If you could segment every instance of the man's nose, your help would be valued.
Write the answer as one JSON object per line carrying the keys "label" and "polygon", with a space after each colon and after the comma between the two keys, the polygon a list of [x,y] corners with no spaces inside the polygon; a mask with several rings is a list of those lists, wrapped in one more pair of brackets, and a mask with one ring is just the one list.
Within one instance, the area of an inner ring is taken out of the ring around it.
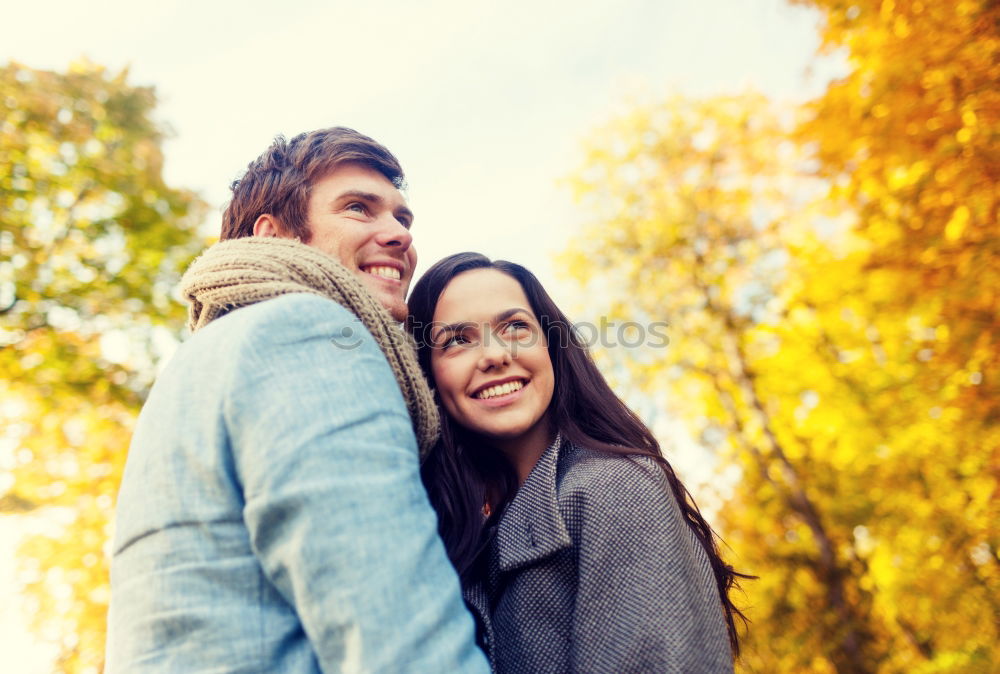
{"label": "man's nose", "polygon": [[409,249],[412,244],[412,235],[408,229],[397,219],[392,214],[386,214],[381,218],[379,231],[376,237],[376,241],[380,246],[389,247],[398,247],[402,253]]}

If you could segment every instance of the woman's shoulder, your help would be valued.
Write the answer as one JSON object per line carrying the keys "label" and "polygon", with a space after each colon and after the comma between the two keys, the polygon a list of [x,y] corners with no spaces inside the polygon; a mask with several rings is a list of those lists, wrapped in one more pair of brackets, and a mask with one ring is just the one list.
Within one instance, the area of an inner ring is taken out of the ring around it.
{"label": "woman's shoulder", "polygon": [[560,452],[557,482],[557,491],[561,499],[585,497],[589,500],[617,500],[630,495],[639,498],[652,498],[661,502],[671,491],[663,470],[653,457],[635,454],[621,454],[592,449],[567,443]]}
{"label": "woman's shoulder", "polygon": [[644,530],[661,544],[677,545],[678,536],[685,540],[690,538],[681,509],[662,467],[651,456],[620,454],[573,446],[561,456],[556,490],[559,510],[571,536],[579,546],[584,537],[618,539],[630,531]]}

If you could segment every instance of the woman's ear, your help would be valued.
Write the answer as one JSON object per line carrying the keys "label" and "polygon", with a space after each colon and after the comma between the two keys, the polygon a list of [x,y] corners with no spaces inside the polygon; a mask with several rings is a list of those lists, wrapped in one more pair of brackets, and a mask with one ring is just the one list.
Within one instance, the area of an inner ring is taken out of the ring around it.
{"label": "woman's ear", "polygon": [[253,235],[261,237],[286,237],[276,218],[270,214],[265,213],[260,215],[255,222],[253,228]]}

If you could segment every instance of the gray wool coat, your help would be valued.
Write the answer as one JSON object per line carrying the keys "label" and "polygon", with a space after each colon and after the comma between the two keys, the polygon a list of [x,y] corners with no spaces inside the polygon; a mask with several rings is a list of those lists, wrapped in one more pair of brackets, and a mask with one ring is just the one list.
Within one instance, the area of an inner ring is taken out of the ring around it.
{"label": "gray wool coat", "polygon": [[465,598],[477,619],[479,642],[489,656],[494,670],[501,673],[588,672],[657,672],[700,673],[733,672],[733,664],[720,598],[708,557],[683,517],[661,468],[649,458],[618,456],[577,447],[558,440],[543,455],[494,527],[487,573],[465,589]]}

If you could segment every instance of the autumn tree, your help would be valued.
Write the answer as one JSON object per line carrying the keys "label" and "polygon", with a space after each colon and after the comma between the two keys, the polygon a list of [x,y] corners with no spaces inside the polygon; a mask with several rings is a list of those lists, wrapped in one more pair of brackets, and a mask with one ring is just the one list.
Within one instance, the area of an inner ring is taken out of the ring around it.
{"label": "autumn tree", "polygon": [[102,668],[108,587],[108,541],[116,492],[128,445],[132,423],[153,376],[156,358],[173,343],[183,321],[183,307],[170,296],[181,270],[202,245],[196,233],[204,204],[190,192],[169,187],[162,178],[164,128],[154,120],[154,90],[129,84],[125,72],[115,75],[93,64],[76,64],[65,73],[43,71],[12,63],[0,69],[0,409],[0,513],[35,511],[45,530],[29,536],[20,551],[23,588],[30,598],[33,625],[47,638],[59,642],[61,672],[96,672]]}
{"label": "autumn tree", "polygon": [[[723,507],[723,521],[737,568],[762,576],[747,586],[755,637],[747,646],[745,660],[764,671],[801,671],[821,661],[835,663],[846,670],[864,671],[874,627],[867,618],[868,598],[838,551],[852,529],[832,524],[826,516],[837,477],[831,470],[816,471],[816,459],[806,456],[797,440],[790,446],[783,426],[792,419],[806,388],[793,393],[795,405],[774,404],[775,391],[763,390],[757,369],[760,359],[776,351],[781,336],[774,334],[788,310],[782,292],[789,279],[794,242],[808,230],[808,201],[820,187],[800,173],[804,159],[797,147],[786,139],[789,127],[763,97],[750,95],[690,101],[675,97],[662,103],[640,107],[598,131],[576,185],[587,207],[598,215],[566,259],[570,270],[583,282],[609,284],[618,301],[608,308],[612,320],[666,319],[671,323],[669,348],[629,355],[632,377],[652,393],[668,386],[673,413],[689,422],[693,433],[705,446],[740,466],[742,475],[736,496]],[[782,634],[761,633],[773,624],[782,624]],[[729,513],[747,515],[735,522]]]}
{"label": "autumn tree", "polygon": [[[990,0],[961,0],[951,3],[864,0],[845,3],[817,0],[803,3],[820,9],[825,46],[846,49],[853,70],[810,106],[797,138],[815,149],[820,174],[832,184],[827,204],[846,204],[856,245],[851,261],[859,278],[869,279],[869,331],[884,354],[883,372],[894,376],[865,382],[877,415],[882,416],[884,447],[907,458],[899,464],[912,500],[887,495],[865,533],[870,583],[880,590],[875,610],[894,617],[893,648],[887,661],[897,671],[987,671],[997,660],[1000,571],[998,559],[1000,508],[1000,250],[1000,156],[1000,5]],[[859,326],[856,317],[828,321],[835,330]],[[895,577],[883,584],[878,569],[895,571]]]}
{"label": "autumn tree", "polygon": [[917,306],[947,328],[932,344],[936,361],[949,361],[939,372],[959,368],[984,380],[963,394],[961,406],[980,420],[1000,418],[1000,317],[997,312],[1000,272],[998,264],[1000,149],[1000,5],[990,0],[959,0],[949,3],[914,0],[856,0],[846,3],[823,0],[798,0],[822,10],[824,46],[829,49],[846,48],[853,70],[809,107],[810,119],[801,129],[800,140],[814,144],[822,173],[834,183],[832,196],[853,206],[855,230],[872,244],[867,267],[888,272],[901,302]]}
{"label": "autumn tree", "polygon": [[[612,319],[647,318],[672,322],[670,348],[625,353],[632,375],[650,394],[663,394],[702,444],[739,468],[740,478],[717,520],[738,568],[761,576],[746,585],[751,626],[742,665],[748,671],[986,672],[998,660],[997,467],[997,286],[996,167],[996,4],[962,2],[954,16],[914,3],[903,8],[862,3],[827,5],[827,40],[849,47],[854,71],[803,111],[782,110],[753,95],[697,101],[675,98],[637,108],[596,131],[574,185],[593,220],[564,259],[572,276],[616,299],[603,308]],[[963,74],[934,89],[951,56]]]}

